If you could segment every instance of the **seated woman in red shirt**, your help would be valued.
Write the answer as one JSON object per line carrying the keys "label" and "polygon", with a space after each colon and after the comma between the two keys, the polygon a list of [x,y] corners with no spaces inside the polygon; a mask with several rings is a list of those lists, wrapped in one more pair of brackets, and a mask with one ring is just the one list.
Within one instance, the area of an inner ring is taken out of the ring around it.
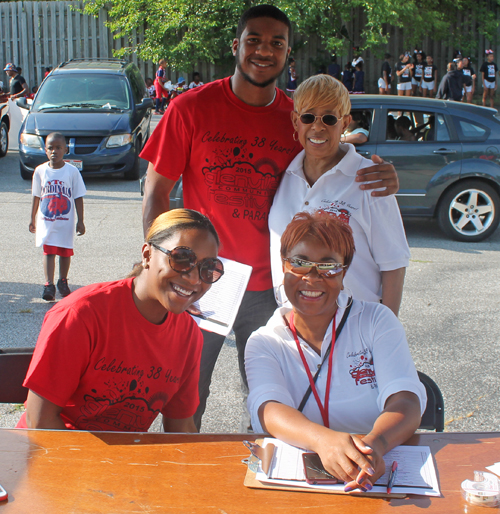
{"label": "seated woman in red shirt", "polygon": [[161,214],[152,224],[142,248],[142,263],[136,267],[128,279],[91,285],[74,292],[51,309],[46,315],[24,384],[29,390],[26,409],[17,427],[28,428],[130,431],[147,431],[159,413],[163,414],[163,427],[166,432],[197,432],[192,417],[198,405],[199,365],[203,340],[201,332],[194,321],[185,311],[207,291],[223,274],[223,265],[217,257],[219,241],[216,231],[208,218],[193,210],[177,209]]}

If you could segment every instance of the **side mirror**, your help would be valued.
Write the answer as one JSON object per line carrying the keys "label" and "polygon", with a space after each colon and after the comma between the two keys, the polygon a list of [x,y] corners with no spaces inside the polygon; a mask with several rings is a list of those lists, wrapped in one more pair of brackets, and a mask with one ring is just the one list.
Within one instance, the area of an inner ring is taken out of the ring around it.
{"label": "side mirror", "polygon": [[28,110],[30,109],[30,107],[27,102],[27,98],[25,97],[21,97],[16,100],[17,107],[18,106],[23,109]]}
{"label": "side mirror", "polygon": [[136,104],[136,109],[139,110],[144,110],[148,109],[153,108],[154,104],[153,105],[153,100],[150,98],[144,98],[140,104]]}

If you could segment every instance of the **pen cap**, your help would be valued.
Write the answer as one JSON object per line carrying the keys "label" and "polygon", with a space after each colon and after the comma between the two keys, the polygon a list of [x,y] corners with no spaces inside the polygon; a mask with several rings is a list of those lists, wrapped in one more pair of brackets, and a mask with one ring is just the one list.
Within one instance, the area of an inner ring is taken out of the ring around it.
{"label": "pen cap", "polygon": [[486,472],[478,471],[474,471],[474,480],[464,480],[461,485],[463,498],[470,504],[479,505],[486,507],[498,507],[500,504],[500,482],[496,475]]}

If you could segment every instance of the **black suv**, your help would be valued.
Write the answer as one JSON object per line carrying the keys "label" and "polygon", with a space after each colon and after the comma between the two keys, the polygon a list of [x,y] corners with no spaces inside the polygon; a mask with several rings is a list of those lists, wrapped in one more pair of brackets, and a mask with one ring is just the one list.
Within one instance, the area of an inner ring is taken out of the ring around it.
{"label": "black suv", "polygon": [[35,168],[47,160],[44,150],[45,137],[53,131],[61,132],[66,138],[69,152],[65,160],[76,166],[84,175],[111,174],[122,173],[125,179],[131,180],[138,179],[140,174],[140,163],[139,154],[149,135],[153,103],[147,92],[144,80],[135,64],[116,59],[73,59],[58,66],[43,80],[31,107],[23,97],[16,102],[20,107],[29,110],[22,125],[19,137],[20,171],[23,179],[31,180]]}

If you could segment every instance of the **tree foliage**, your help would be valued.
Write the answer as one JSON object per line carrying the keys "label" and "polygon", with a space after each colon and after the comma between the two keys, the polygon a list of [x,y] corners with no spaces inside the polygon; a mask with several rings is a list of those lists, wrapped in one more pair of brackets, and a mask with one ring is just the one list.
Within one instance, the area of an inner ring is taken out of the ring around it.
{"label": "tree foliage", "polygon": [[[498,7],[500,0],[264,0],[279,7],[288,15],[305,45],[309,34],[317,34],[328,52],[342,54],[352,44],[380,53],[388,38],[391,27],[398,27],[404,30],[404,42],[407,49],[416,44],[421,44],[424,37],[428,36],[466,51],[472,51],[477,44],[477,34],[483,35],[491,42],[496,42],[499,25]],[[230,47],[240,15],[247,7],[265,2],[222,0],[156,0],[91,0],[84,6],[84,12],[96,15],[101,7],[108,10],[108,27],[116,37],[124,37],[131,44],[119,50],[118,57],[135,51],[143,59],[156,61],[163,57],[168,59],[169,67],[179,69],[188,67],[199,61],[223,63],[232,63]],[[362,13],[359,33],[354,34],[352,28],[353,17]],[[144,41],[135,45],[134,31],[144,31]]]}

